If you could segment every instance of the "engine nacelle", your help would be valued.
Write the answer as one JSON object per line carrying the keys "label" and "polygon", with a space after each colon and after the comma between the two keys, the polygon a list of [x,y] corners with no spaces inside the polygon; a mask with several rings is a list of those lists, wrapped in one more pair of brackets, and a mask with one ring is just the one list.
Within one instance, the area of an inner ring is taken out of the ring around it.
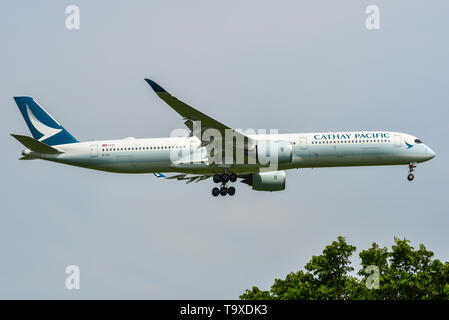
{"label": "engine nacelle", "polygon": [[278,164],[292,163],[293,154],[293,146],[291,142],[285,141],[262,141],[256,145],[256,161],[262,165],[271,163],[276,160]]}
{"label": "engine nacelle", "polygon": [[241,181],[251,186],[253,190],[262,191],[280,191],[285,189],[286,177],[286,173],[283,171],[274,171],[270,172],[254,173]]}

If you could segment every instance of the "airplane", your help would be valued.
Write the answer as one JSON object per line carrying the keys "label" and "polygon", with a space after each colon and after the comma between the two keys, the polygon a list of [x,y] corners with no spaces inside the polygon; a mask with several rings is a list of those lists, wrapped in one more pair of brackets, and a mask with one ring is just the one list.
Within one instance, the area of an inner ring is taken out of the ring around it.
{"label": "airplane", "polygon": [[[415,136],[406,133],[387,131],[364,131],[276,134],[248,134],[231,128],[204,114],[174,97],[151,79],[144,79],[159,97],[181,116],[190,132],[189,136],[176,136],[161,138],[136,139],[132,137],[116,140],[104,140],[80,142],[73,136],[32,98],[24,96],[13,97],[33,137],[24,135],[10,134],[28,149],[22,151],[21,160],[41,159],[79,167],[116,173],[153,173],[157,178],[182,180],[188,183],[201,181],[212,177],[213,181],[217,186],[212,189],[212,196],[235,195],[235,187],[230,185],[239,179],[257,191],[277,191],[284,190],[286,186],[286,169],[357,166],[408,165],[407,180],[412,181],[417,163],[425,162],[435,157],[434,151]],[[211,130],[215,135],[204,136]],[[227,150],[228,154],[221,152],[223,147]]]}

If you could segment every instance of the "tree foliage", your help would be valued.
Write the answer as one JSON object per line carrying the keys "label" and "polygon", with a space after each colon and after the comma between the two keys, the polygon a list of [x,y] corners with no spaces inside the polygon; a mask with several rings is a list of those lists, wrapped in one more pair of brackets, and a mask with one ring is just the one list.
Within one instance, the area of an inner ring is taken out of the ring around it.
{"label": "tree foliage", "polygon": [[[325,247],[321,255],[312,257],[302,270],[287,275],[285,279],[276,279],[268,292],[255,287],[246,290],[239,299],[250,300],[336,300],[342,299],[349,300],[364,300],[368,299],[391,300],[440,299],[449,299],[449,262],[443,263],[437,259],[433,259],[434,253],[421,244],[418,249],[411,247],[410,240],[395,238],[390,251],[385,247],[381,247],[376,243],[372,243],[371,247],[360,252],[359,256],[361,261],[358,276],[349,274],[355,269],[351,266],[350,258],[356,250],[355,246],[349,245],[343,237],[338,237],[336,241]],[[378,269],[378,287],[373,287],[368,285],[373,278],[372,271],[368,272],[370,265]]]}

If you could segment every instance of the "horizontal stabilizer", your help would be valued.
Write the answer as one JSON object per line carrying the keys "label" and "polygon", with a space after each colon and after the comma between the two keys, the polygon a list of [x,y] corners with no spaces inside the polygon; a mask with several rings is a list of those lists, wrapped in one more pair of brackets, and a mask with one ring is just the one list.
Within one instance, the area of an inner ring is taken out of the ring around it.
{"label": "horizontal stabilizer", "polygon": [[25,156],[24,156],[18,159],[21,160],[33,160],[37,159],[36,157],[27,155]]}
{"label": "horizontal stabilizer", "polygon": [[11,135],[29,149],[38,153],[49,154],[55,154],[62,153],[62,152],[37,140],[33,139],[32,137],[21,135],[11,134]]}

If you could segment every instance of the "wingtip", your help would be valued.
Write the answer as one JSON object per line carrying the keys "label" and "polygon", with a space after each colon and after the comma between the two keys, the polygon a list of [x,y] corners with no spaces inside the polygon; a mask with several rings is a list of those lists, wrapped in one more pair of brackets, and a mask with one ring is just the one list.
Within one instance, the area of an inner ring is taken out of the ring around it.
{"label": "wingtip", "polygon": [[161,92],[165,92],[167,91],[163,89],[163,88],[153,81],[151,79],[145,78],[145,80],[152,88],[156,93]]}
{"label": "wingtip", "polygon": [[166,178],[166,176],[161,173],[154,173],[154,177],[155,176],[158,178]]}

